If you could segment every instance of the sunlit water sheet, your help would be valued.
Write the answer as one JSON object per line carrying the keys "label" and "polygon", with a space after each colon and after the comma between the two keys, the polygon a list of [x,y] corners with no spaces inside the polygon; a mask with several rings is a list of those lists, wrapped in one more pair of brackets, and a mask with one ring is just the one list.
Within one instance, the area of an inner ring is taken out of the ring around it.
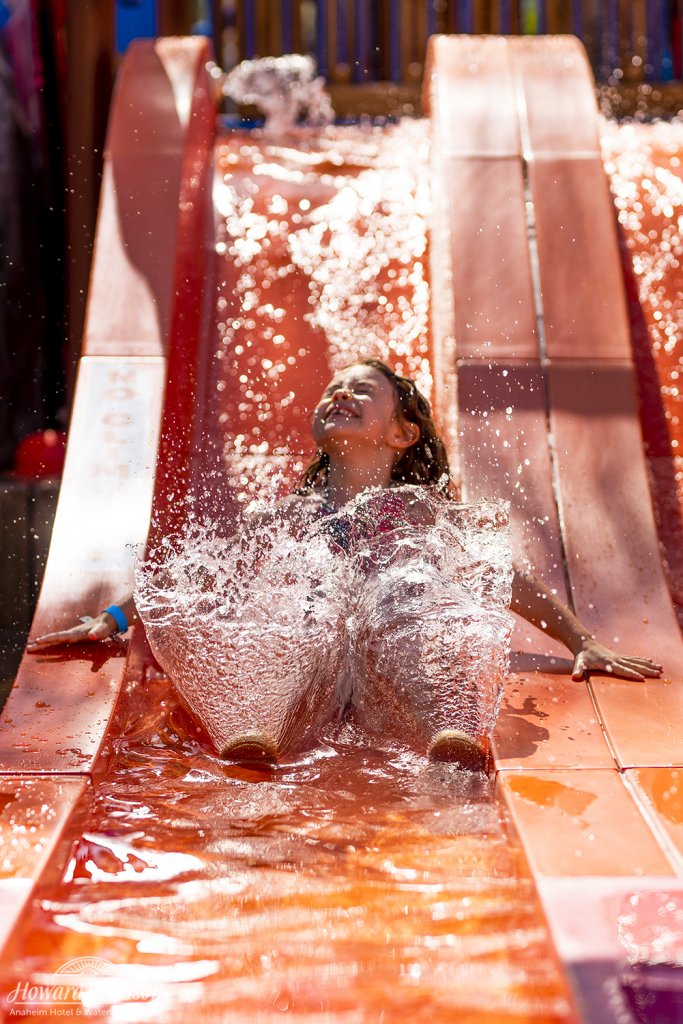
{"label": "sunlit water sheet", "polygon": [[[221,761],[178,703],[170,684],[150,670],[129,686],[119,710],[122,729],[57,889],[41,894],[3,989],[9,993],[17,982],[64,982],[60,967],[76,958],[97,958],[78,1004],[124,1021],[345,1022],[536,1022],[565,1020],[568,997],[523,855],[483,777],[470,777],[401,748],[374,749],[346,724],[317,748],[271,772],[235,767]],[[216,329],[214,350],[208,353],[203,437],[220,455],[232,487],[224,500],[230,515],[289,481],[308,451],[300,425],[332,370],[357,353],[390,356],[430,394],[426,229],[429,207],[427,126],[417,121],[384,130],[336,129],[321,139],[277,144],[227,135],[216,147]]]}
{"label": "sunlit water sheet", "polygon": [[60,886],[39,903],[22,956],[5,987],[25,978],[44,985],[65,979],[51,974],[74,957],[102,957],[104,975],[90,978],[82,996],[84,1006],[111,1008],[112,1020],[145,1021],[257,1021],[426,1021],[545,1021],[563,1020],[568,1005],[522,852],[501,821],[499,808],[482,776],[472,777],[399,750],[378,752],[349,733],[272,772],[229,766],[192,738],[191,724],[163,679],[139,686],[130,701],[130,716],[109,771],[96,788],[92,808]]}
{"label": "sunlit water sheet", "polygon": [[664,547],[664,566],[681,626],[683,627],[683,173],[683,120],[675,118],[668,122],[617,124],[606,122],[602,135],[602,153],[617,211],[624,251],[634,354],[638,374],[641,414],[648,469],[661,541]]}

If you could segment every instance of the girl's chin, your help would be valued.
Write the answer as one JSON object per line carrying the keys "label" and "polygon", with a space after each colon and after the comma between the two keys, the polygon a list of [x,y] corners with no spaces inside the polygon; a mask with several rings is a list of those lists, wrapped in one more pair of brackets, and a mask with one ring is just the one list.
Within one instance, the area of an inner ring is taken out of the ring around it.
{"label": "girl's chin", "polygon": [[376,452],[378,448],[378,442],[365,438],[358,438],[348,437],[340,434],[333,437],[326,437],[318,445],[319,450],[323,451],[332,458],[337,457],[349,456],[355,453],[363,453]]}
{"label": "girl's chin", "polygon": [[324,444],[326,440],[334,440],[345,437],[352,438],[357,438],[362,437],[364,432],[360,426],[360,421],[340,420],[330,423],[324,424],[322,429],[315,432],[314,439],[318,444]]}

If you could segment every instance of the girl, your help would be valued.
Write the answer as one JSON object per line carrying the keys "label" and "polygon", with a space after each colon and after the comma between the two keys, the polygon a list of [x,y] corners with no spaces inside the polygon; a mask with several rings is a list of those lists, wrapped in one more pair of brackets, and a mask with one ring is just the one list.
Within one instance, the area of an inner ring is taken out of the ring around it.
{"label": "girl", "polygon": [[[634,680],[661,675],[662,667],[646,659],[619,655],[594,639],[587,628],[536,578],[505,562],[506,503],[484,502],[461,505],[455,501],[444,443],[439,439],[428,403],[413,381],[398,375],[376,358],[352,363],[333,377],[312,414],[312,433],[318,448],[293,493],[253,517],[244,531],[216,547],[214,558],[204,542],[194,562],[186,547],[165,574],[139,573],[136,592],[86,623],[32,640],[29,651],[57,644],[106,639],[142,617],[152,650],[225,758],[272,761],[316,738],[325,724],[346,710],[374,738],[393,736],[437,760],[448,760],[475,770],[486,765],[482,740],[495,722],[506,665],[513,610],[566,645],[574,656],[573,680],[595,670]],[[214,598],[179,583],[194,579],[190,568],[203,569]]]}

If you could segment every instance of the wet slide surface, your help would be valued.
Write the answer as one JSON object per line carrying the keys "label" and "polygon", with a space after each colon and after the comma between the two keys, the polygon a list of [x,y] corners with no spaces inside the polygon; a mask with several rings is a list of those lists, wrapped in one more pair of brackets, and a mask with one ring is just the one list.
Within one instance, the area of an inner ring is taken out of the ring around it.
{"label": "wet slide surface", "polygon": [[365,748],[354,736],[323,745],[314,755],[269,774],[229,767],[189,738],[191,727],[164,681],[148,682],[143,698],[130,708],[126,737],[100,784],[60,882],[46,893],[31,917],[6,987],[24,979],[53,985],[63,964],[77,957],[102,957],[103,976],[89,978],[82,1004],[125,1015],[127,1020],[182,1021],[190,1012],[204,1021],[293,1019],[392,1020],[447,1021],[456,1013],[465,1021],[565,1021],[568,1001],[521,848],[500,820],[500,810],[484,784],[472,785],[447,770],[429,770],[422,759]]}
{"label": "wet slide surface", "polygon": [[[3,721],[3,775],[6,906],[19,907],[42,869],[42,884],[7,946],[3,992],[63,980],[66,963],[97,957],[76,1004],[130,1020],[221,1019],[391,1019],[498,1021],[573,1020],[572,999],[545,926],[539,890],[564,956],[577,968],[584,1020],[606,1020],[603,959],[610,960],[622,1019],[639,1019],[620,980],[626,953],[646,937],[652,902],[639,917],[633,888],[677,891],[681,839],[671,807],[680,758],[667,742],[675,722],[676,699],[609,682],[601,689],[568,681],[566,651],[520,625],[501,721],[494,737],[499,793],[399,748],[380,754],[349,727],[329,736],[318,749],[268,774],[230,767],[215,756],[136,636],[128,656],[95,661],[85,650],[25,667]],[[111,300],[100,284],[113,247],[97,249],[85,372],[115,390],[159,373],[170,335],[169,376],[153,514],[155,537],[192,512],[235,520],[252,499],[286,488],[309,451],[301,426],[331,371],[358,353],[380,354],[420,381],[458,445],[463,481],[470,495],[512,492],[515,546],[561,594],[569,586],[603,629],[609,627],[619,575],[595,582],[611,553],[609,534],[594,574],[581,574],[587,501],[561,451],[589,452],[583,427],[620,425],[625,446],[637,438],[634,401],[600,411],[606,381],[615,395],[631,377],[625,305],[619,310],[616,237],[603,236],[608,276],[581,314],[600,322],[592,338],[561,282],[592,296],[581,259],[555,245],[572,215],[583,246],[595,212],[550,203],[577,180],[578,162],[596,182],[597,134],[584,124],[568,153],[534,101],[533,75],[544,85],[555,53],[530,62],[497,44],[469,51],[467,75],[483,105],[450,136],[435,114],[438,147],[429,148],[425,125],[410,123],[379,130],[337,129],[320,140],[304,132],[270,142],[253,133],[220,135],[205,153],[197,140],[179,156],[180,217],[176,237],[145,255],[143,242],[122,269],[139,301],[154,297],[134,345],[121,354],[114,329],[98,333],[94,308]],[[491,92],[505,96],[500,76],[529,91],[526,129],[513,110],[487,120]],[[546,318],[540,317],[524,212],[532,189]],[[142,472],[155,448],[153,403],[147,403],[147,447],[129,439]],[[437,77],[456,95],[463,54],[442,60]],[[149,202],[157,233],[163,230],[164,171]],[[134,220],[120,187],[114,224],[130,230]],[[175,253],[175,305],[158,257]],[[426,225],[446,194],[450,203],[429,243]],[[178,97],[179,69],[165,52],[159,57]],[[547,448],[548,389],[559,450]],[[144,87],[149,93],[160,69],[147,60]],[[90,582],[75,594],[75,603],[100,594]],[[624,458],[614,444],[615,462],[600,469],[617,475]],[[130,572],[124,563],[107,570],[113,583]],[[444,287],[443,243],[453,277]],[[98,715],[72,717],[91,700]],[[35,726],[35,711],[60,729]],[[639,733],[628,720],[629,701],[638,715]],[[41,1003],[29,991],[24,1016]],[[598,941],[581,926],[598,922]],[[561,67],[582,71],[564,53]],[[453,288],[453,306],[436,302]],[[457,387],[460,423],[451,417]],[[132,181],[143,169],[129,158]],[[132,96],[143,92],[131,72]],[[558,516],[558,492],[569,515]],[[532,171],[522,176],[522,151]]]}

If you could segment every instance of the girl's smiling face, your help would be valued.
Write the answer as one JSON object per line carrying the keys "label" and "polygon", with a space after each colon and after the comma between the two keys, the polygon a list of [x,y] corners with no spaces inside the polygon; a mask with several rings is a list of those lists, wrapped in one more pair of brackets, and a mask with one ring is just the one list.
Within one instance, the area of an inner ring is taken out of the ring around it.
{"label": "girl's smiling face", "polygon": [[372,367],[363,365],[353,365],[336,374],[324,392],[312,415],[312,431],[314,439],[320,448],[330,451],[362,447],[390,446],[390,448],[403,449],[416,440],[419,435],[417,425],[404,422],[398,414],[398,399],[392,383],[384,374]]}

